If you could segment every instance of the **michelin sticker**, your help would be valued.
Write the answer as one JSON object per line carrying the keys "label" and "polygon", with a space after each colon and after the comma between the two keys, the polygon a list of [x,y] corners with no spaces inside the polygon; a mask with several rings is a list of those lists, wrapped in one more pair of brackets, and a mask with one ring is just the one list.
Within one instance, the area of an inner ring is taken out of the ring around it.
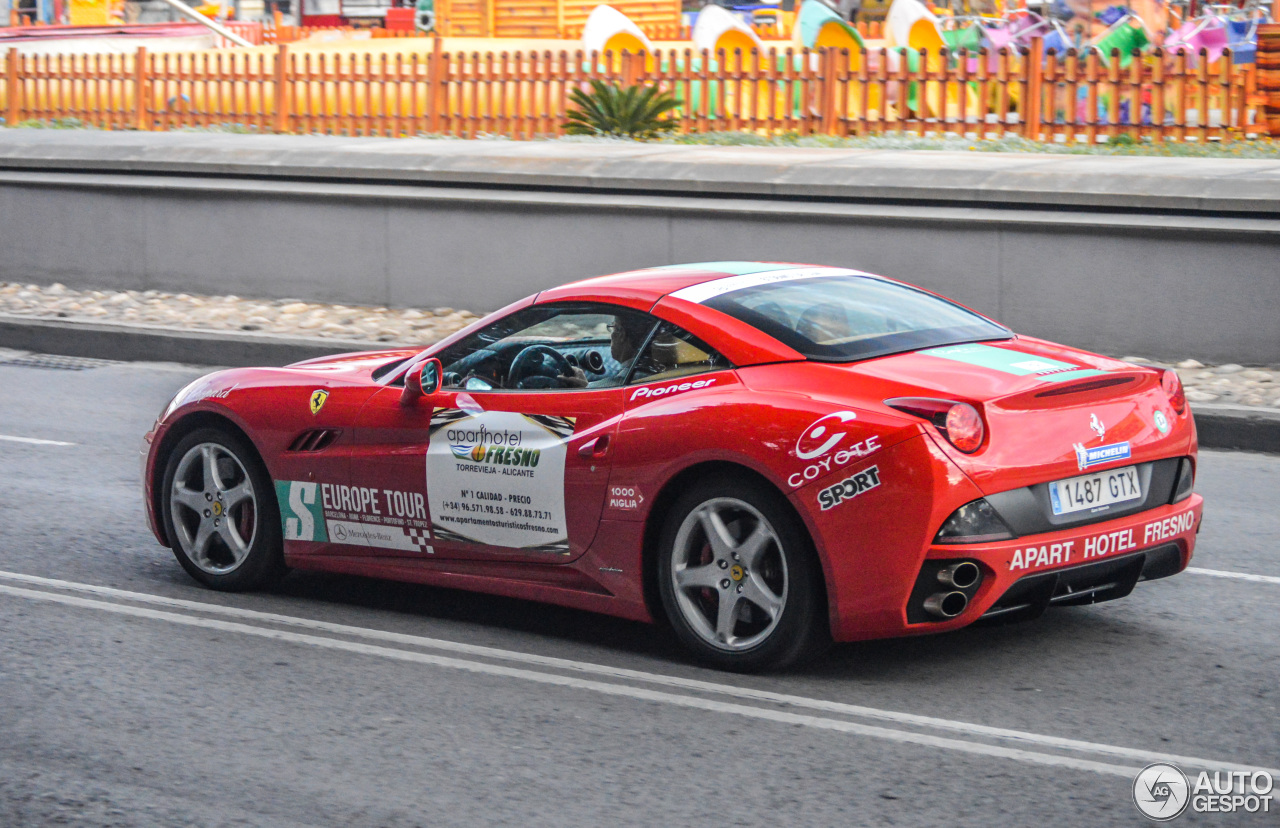
{"label": "michelin sticker", "polygon": [[431,554],[429,523],[423,494],[380,488],[297,481],[276,481],[276,486],[285,540],[332,543]]}
{"label": "michelin sticker", "polygon": [[426,465],[430,514],[436,537],[440,539],[554,553],[568,553],[564,476],[568,441],[576,426],[573,418],[500,412],[471,412],[449,408],[437,408],[432,417]]}

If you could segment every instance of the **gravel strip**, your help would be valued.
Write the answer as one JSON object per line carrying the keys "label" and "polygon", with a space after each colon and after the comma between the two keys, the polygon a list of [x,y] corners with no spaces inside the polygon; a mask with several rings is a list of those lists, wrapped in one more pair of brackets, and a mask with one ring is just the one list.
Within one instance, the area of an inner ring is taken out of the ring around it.
{"label": "gravel strip", "polygon": [[[119,322],[156,325],[195,330],[259,332],[298,336],[355,339],[424,346],[439,340],[479,318],[472,312],[444,307],[429,309],[395,309],[383,307],[333,305],[292,299],[266,300],[155,291],[74,290],[57,283],[48,286],[0,282],[0,313],[107,323]],[[1206,365],[1192,358],[1169,364],[1134,356],[1122,356],[1123,360],[1139,364],[1175,368],[1181,377],[1189,400],[1194,403],[1211,402],[1250,406],[1280,408],[1280,367],[1247,367],[1236,364]]]}
{"label": "gravel strip", "polygon": [[430,345],[478,319],[471,311],[443,307],[431,309],[394,309],[383,307],[333,305],[290,299],[274,300],[246,299],[232,295],[214,296],[156,291],[73,290],[57,283],[47,286],[0,282],[0,313],[21,314],[36,317],[108,323],[149,324],[195,330],[250,332],[377,341],[408,345]]}

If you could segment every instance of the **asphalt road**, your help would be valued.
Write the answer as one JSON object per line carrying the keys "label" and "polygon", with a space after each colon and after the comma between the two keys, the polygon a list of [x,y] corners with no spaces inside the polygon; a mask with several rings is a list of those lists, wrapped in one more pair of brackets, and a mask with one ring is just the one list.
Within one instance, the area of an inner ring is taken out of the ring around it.
{"label": "asphalt road", "polygon": [[[1038,622],[931,637],[840,646],[815,665],[781,675],[741,677],[694,668],[659,628],[519,601],[349,577],[294,573],[270,594],[220,595],[197,587],[146,529],[138,490],[140,436],[173,393],[202,370],[159,363],[70,371],[0,365],[0,826],[72,825],[292,826],[533,825],[1143,825],[1130,797],[1134,771],[1164,756],[1206,766],[1280,767],[1280,526],[1275,519],[1280,457],[1204,451],[1198,488],[1208,500],[1195,568],[1265,577],[1251,581],[1195,571],[1137,588],[1125,601],[1052,611]],[[1183,815],[1178,824],[1278,824],[1276,812],[1266,817]]]}

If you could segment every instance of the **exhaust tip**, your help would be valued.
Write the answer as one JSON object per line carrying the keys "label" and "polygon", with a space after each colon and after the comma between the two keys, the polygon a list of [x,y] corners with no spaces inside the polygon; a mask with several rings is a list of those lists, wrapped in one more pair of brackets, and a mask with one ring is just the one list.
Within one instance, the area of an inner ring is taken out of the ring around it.
{"label": "exhaust tip", "polygon": [[926,599],[923,605],[925,611],[935,616],[948,619],[958,616],[967,608],[969,598],[962,592],[958,591],[935,593]]}
{"label": "exhaust tip", "polygon": [[972,587],[979,581],[981,574],[979,567],[973,562],[966,561],[948,566],[939,571],[937,577],[942,584],[963,590]]}

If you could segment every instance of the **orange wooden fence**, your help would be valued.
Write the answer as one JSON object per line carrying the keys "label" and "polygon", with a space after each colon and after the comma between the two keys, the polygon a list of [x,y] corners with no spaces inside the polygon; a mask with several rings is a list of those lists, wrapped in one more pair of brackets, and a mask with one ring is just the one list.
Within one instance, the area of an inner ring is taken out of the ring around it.
{"label": "orange wooden fence", "polygon": [[1134,60],[1122,71],[1116,58],[1103,65],[1097,54],[1043,57],[1037,40],[1032,52],[921,54],[916,61],[882,49],[870,52],[774,50],[733,54],[664,49],[655,55],[584,54],[580,51],[448,53],[438,48],[427,55],[293,52],[283,43],[272,53],[233,50],[177,54],[20,56],[13,48],[7,53],[0,109],[9,124],[71,117],[105,129],[156,129],[234,124],[266,132],[393,136],[440,134],[467,137],[486,134],[523,138],[560,134],[570,92],[596,77],[610,82],[658,84],[682,101],[676,113],[680,131],[745,130],[756,132],[839,135],[955,133],[977,137],[1017,136],[1070,143],[1126,134],[1135,138],[1209,141],[1266,132],[1252,68],[1200,59],[1192,69],[1185,54]]}
{"label": "orange wooden fence", "polygon": [[1280,24],[1259,26],[1257,54],[1258,94],[1263,112],[1262,118],[1268,122],[1270,134],[1274,136],[1280,136]]}

